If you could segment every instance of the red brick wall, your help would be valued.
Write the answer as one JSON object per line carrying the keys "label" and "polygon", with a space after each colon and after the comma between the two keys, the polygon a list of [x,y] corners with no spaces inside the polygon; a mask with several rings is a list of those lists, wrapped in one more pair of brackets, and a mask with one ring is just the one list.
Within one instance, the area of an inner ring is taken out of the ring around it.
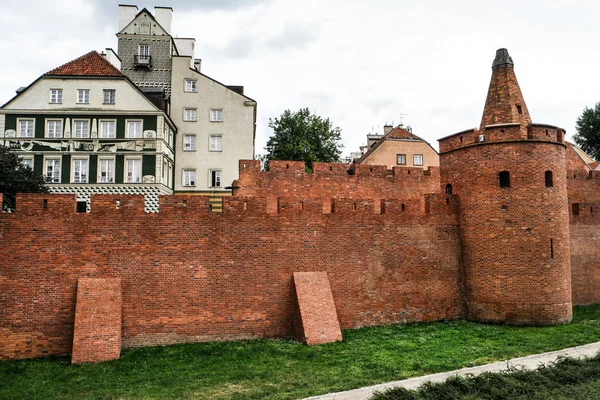
{"label": "red brick wall", "polygon": [[[567,183],[565,166],[565,146],[561,144],[530,141],[499,143],[487,142],[440,154],[441,184],[451,183],[459,199],[459,206],[467,318],[472,320],[526,324],[546,324],[568,322],[571,318],[571,292],[569,226],[567,200]],[[510,188],[500,188],[498,174],[502,171],[510,171]],[[545,170],[553,171],[553,188],[545,187]]]}
{"label": "red brick wall", "polygon": [[293,274],[294,286],[294,290],[296,297],[298,309],[299,325],[297,329],[298,339],[310,345],[327,343],[342,340],[342,336],[338,319],[335,305],[329,281],[327,274],[322,272],[296,272]]}
{"label": "red brick wall", "polygon": [[120,278],[81,278],[78,280],[72,356],[72,363],[98,362],[110,360],[119,359],[121,350],[121,309],[122,305],[121,282]]}
{"label": "red brick wall", "polygon": [[275,212],[267,213],[267,200],[248,197],[224,198],[224,214],[210,214],[207,198],[199,196],[166,196],[161,199],[160,214],[144,214],[141,196],[92,196],[92,213],[76,213],[74,196],[48,195],[21,195],[17,201],[17,212],[0,215],[0,305],[0,358],[23,358],[71,352],[72,346],[77,281],[81,278],[120,278],[122,283],[122,345],[126,347],[196,341],[293,336],[294,305],[292,276],[295,271],[320,271],[328,274],[341,328],[414,321],[428,321],[460,317],[459,274],[460,255],[455,196],[427,196],[426,200],[317,199],[275,198]]}

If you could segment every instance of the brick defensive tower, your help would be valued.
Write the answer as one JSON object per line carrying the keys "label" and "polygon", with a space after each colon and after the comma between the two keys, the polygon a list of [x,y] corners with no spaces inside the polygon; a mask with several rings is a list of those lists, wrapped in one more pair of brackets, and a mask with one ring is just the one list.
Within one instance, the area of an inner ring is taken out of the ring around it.
{"label": "brick defensive tower", "polygon": [[499,49],[493,63],[491,80],[480,129],[472,129],[440,139],[440,172],[442,189],[449,193],[458,194],[463,260],[462,276],[466,318],[470,320],[501,323],[546,325],[570,322],[572,315],[569,237],[569,223],[565,159],[566,147],[563,142],[564,130],[555,126],[532,123],[529,113],[515,75],[513,62],[506,49]]}

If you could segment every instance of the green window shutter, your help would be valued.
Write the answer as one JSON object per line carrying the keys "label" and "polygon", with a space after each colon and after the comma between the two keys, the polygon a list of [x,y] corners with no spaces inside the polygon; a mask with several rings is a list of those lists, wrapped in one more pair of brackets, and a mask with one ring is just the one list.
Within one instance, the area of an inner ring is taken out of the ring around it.
{"label": "green window shutter", "polygon": [[156,165],[156,155],[144,155],[142,159],[142,176],[150,175],[153,176],[155,175]]}
{"label": "green window shutter", "polygon": [[96,155],[90,155],[89,160],[89,183],[93,184],[97,183],[97,170],[98,156]]}
{"label": "green window shutter", "polygon": [[37,116],[35,119],[35,128],[34,137],[37,138],[44,138],[45,130],[45,120],[44,116]]}
{"label": "green window shutter", "polygon": [[35,173],[40,175],[44,175],[43,155],[34,155],[34,171]]}
{"label": "green window shutter", "polygon": [[124,179],[124,155],[118,155],[116,156],[115,167],[115,183],[120,184],[122,184]]}
{"label": "green window shutter", "polygon": [[64,155],[62,156],[61,165],[61,183],[65,184],[66,183],[70,183],[71,158],[71,156],[69,155]]}

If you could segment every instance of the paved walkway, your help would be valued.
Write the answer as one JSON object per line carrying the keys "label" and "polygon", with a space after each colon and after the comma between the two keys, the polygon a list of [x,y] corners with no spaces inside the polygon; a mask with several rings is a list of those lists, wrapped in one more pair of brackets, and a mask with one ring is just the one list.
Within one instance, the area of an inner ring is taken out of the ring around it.
{"label": "paved walkway", "polygon": [[546,364],[555,360],[561,356],[565,356],[575,358],[588,357],[592,357],[600,352],[600,342],[545,353],[532,355],[475,367],[465,368],[448,372],[429,375],[403,380],[390,382],[348,391],[328,394],[320,396],[312,397],[304,400],[367,400],[377,391],[384,391],[391,388],[398,387],[403,387],[407,389],[416,389],[425,382],[441,382],[452,376],[463,376],[467,374],[478,375],[484,372],[497,372],[505,370],[509,367],[515,367],[519,366],[529,369],[535,369],[542,364]]}

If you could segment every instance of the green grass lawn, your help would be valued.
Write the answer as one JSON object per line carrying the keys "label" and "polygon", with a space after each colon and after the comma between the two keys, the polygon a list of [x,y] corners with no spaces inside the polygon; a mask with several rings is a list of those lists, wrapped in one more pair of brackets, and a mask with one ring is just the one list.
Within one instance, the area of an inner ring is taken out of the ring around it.
{"label": "green grass lawn", "polygon": [[172,398],[195,399],[295,399],[335,391],[345,390],[378,383],[483,364],[494,361],[600,341],[600,305],[574,308],[573,324],[548,327],[515,327],[479,324],[461,321],[400,325],[343,331],[344,342],[309,347],[292,341],[276,340],[261,340],[221,343],[205,343],[124,350],[120,360],[96,364],[70,365],[67,357],[12,361],[0,361],[0,399],[159,399]]}
{"label": "green grass lawn", "polygon": [[400,388],[390,390],[373,396],[371,400],[506,400],[583,400],[600,399],[600,355],[596,357],[582,360],[566,359],[560,359],[550,365],[541,367],[534,371],[515,369],[498,373],[485,373],[476,377],[452,377],[442,383],[427,383],[414,392]]}

